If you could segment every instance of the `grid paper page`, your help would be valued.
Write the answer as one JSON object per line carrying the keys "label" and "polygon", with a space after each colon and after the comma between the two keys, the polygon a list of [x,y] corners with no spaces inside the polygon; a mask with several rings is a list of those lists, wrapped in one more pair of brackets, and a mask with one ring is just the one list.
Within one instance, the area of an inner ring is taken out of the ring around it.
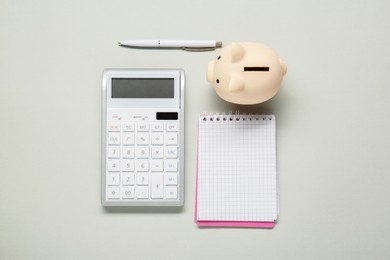
{"label": "grid paper page", "polygon": [[277,217],[276,159],[275,134],[275,117],[271,115],[262,116],[258,115],[200,115],[199,121],[197,189],[197,221],[275,221]]}

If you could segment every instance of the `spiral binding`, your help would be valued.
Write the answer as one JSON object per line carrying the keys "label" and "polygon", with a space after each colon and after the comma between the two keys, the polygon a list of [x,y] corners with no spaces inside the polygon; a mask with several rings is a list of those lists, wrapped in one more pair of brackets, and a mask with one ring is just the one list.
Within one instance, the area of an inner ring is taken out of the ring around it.
{"label": "spiral binding", "polygon": [[204,113],[200,114],[200,119],[203,121],[244,121],[249,120],[247,121],[273,120],[274,116],[275,115],[267,114],[256,114],[248,113],[250,114],[245,113],[241,113],[238,111],[234,112],[224,113]]}

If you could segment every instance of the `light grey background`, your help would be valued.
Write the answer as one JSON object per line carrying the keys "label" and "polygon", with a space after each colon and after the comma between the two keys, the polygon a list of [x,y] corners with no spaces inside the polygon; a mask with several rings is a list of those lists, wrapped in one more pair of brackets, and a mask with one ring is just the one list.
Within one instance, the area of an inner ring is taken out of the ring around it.
{"label": "light grey background", "polygon": [[[344,0],[296,1],[230,1],[182,0],[162,1],[40,0],[36,1],[2,0],[0,4],[0,259],[287,259],[390,259],[390,217],[390,104],[390,29],[390,1],[350,1]],[[101,76],[103,68],[183,68],[186,73],[186,201],[182,210],[126,209],[104,209],[100,203]],[[280,218],[274,230],[252,229],[199,229],[193,221],[195,193],[197,117],[200,112],[231,111],[275,113],[277,120],[277,147],[280,205]],[[220,100],[205,79],[207,62],[215,57],[219,52],[194,53],[177,50],[136,50],[117,47],[117,41],[137,38],[188,39],[216,39],[228,44],[234,41],[252,41],[270,45],[288,65],[288,72],[278,95],[266,103],[255,106],[236,106]]]}

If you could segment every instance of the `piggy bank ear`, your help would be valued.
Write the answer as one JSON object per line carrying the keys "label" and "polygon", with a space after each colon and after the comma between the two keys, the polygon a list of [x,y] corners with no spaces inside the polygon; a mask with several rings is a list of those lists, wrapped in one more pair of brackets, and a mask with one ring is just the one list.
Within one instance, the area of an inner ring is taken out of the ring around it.
{"label": "piggy bank ear", "polygon": [[245,51],[244,47],[240,44],[236,43],[232,43],[231,48],[231,50],[232,62],[236,62],[240,60],[244,57],[245,53]]}
{"label": "piggy bank ear", "polygon": [[230,75],[229,86],[229,92],[236,92],[244,89],[245,85],[244,81],[237,75],[233,74]]}
{"label": "piggy bank ear", "polygon": [[285,75],[287,71],[287,67],[285,63],[280,59],[279,60],[280,64],[282,68],[283,75]]}

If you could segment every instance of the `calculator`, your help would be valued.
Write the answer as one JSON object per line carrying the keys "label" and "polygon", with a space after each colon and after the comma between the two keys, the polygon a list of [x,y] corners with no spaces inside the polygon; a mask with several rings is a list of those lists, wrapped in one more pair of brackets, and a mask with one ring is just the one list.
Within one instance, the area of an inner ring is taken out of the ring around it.
{"label": "calculator", "polygon": [[103,206],[182,206],[184,202],[184,86],[185,78],[184,71],[180,69],[105,69],[103,73],[102,124],[102,191],[101,198]]}

